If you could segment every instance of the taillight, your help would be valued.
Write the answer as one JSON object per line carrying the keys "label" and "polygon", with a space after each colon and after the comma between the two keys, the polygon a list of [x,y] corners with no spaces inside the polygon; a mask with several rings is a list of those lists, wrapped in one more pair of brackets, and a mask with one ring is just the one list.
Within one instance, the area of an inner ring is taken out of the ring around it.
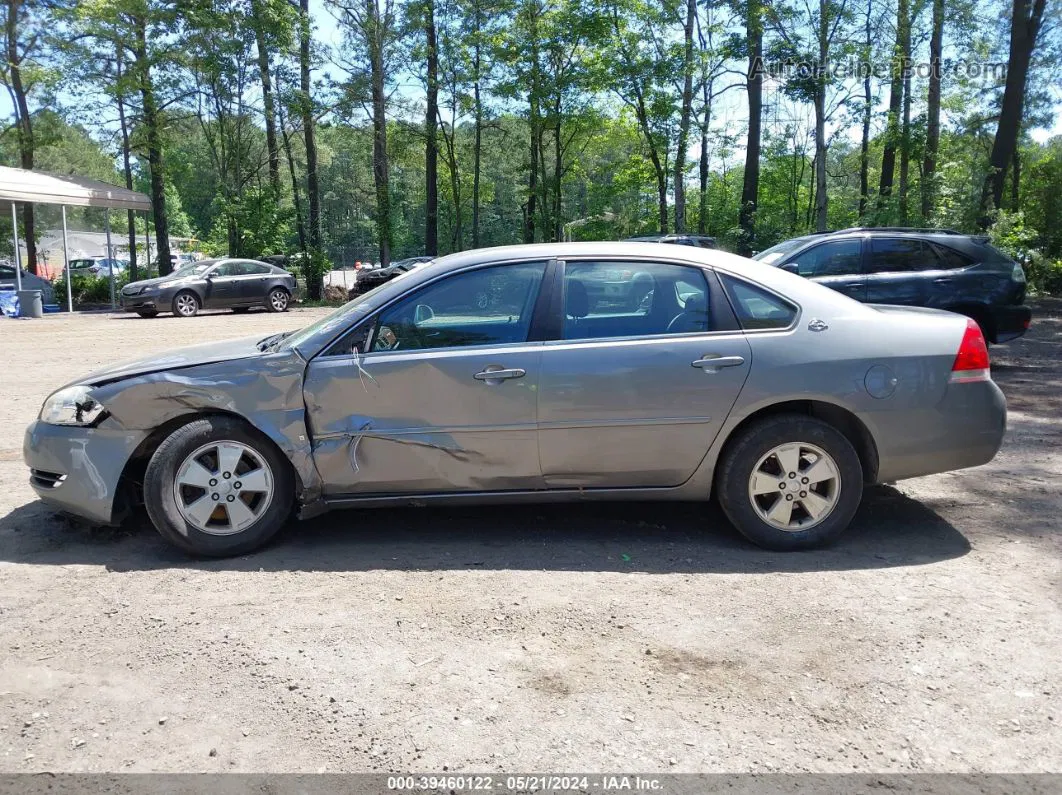
{"label": "taillight", "polygon": [[968,319],[966,329],[954,362],[950,379],[951,383],[963,383],[990,380],[990,359],[986,343],[979,325],[972,319]]}
{"label": "taillight", "polygon": [[1012,270],[1012,280],[1021,283],[1026,283],[1026,276],[1021,265],[1017,263],[1015,263]]}

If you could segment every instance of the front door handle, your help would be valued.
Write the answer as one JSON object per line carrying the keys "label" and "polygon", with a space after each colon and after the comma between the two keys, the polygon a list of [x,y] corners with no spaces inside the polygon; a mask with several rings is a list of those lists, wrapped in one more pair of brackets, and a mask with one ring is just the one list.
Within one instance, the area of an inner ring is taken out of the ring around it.
{"label": "front door handle", "polygon": [[727,367],[742,366],[746,360],[740,356],[729,356],[707,355],[706,356],[691,363],[693,367],[698,368],[710,373],[715,372],[720,368]]}
{"label": "front door handle", "polygon": [[521,378],[526,375],[526,370],[518,368],[506,369],[501,368],[497,369],[489,369],[489,368],[477,373],[473,377],[477,380],[483,381],[489,383],[495,383],[503,380]]}

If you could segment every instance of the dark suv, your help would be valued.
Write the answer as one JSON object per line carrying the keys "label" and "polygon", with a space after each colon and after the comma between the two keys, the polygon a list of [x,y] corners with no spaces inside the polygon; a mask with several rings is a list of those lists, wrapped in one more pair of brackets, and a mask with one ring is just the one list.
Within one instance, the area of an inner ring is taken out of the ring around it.
{"label": "dark suv", "polygon": [[1023,267],[988,243],[988,237],[971,236],[952,231],[888,227],[884,228],[855,228],[791,239],[754,255],[754,259],[802,275],[862,302],[939,308],[963,314],[977,321],[988,341],[998,344],[1022,336],[1031,324],[1031,309],[1022,305],[1027,291]]}

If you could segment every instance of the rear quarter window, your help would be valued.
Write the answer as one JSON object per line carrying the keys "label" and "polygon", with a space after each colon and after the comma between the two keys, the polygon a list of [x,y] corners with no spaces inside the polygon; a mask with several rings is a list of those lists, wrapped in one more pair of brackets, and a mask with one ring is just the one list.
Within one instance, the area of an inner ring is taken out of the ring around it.
{"label": "rear quarter window", "polygon": [[788,328],[795,321],[798,311],[795,305],[764,289],[744,281],[720,274],[731,300],[733,308],[743,330],[764,330]]}

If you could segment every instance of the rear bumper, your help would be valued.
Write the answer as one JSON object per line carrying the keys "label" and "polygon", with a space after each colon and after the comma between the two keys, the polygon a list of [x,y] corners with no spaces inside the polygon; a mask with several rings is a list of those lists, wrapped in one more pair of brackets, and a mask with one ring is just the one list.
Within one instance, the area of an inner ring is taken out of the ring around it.
{"label": "rear bumper", "polygon": [[115,499],[124,467],[137,447],[147,435],[147,431],[135,431],[50,425],[36,421],[28,427],[24,438],[23,457],[30,470],[30,484],[42,501],[57,510],[75,515],[95,524],[111,524],[114,520]]}
{"label": "rear bumper", "polygon": [[993,326],[993,342],[1000,343],[1012,340],[1021,337],[1028,329],[1031,322],[1032,312],[1028,306],[1018,305],[1005,305],[990,307]]}
{"label": "rear bumper", "polygon": [[878,482],[887,482],[982,465],[992,460],[1002,444],[1006,428],[1006,400],[998,386],[992,380],[961,384],[950,384],[944,397],[935,408],[912,412],[900,412],[877,415],[876,441],[879,455]]}

